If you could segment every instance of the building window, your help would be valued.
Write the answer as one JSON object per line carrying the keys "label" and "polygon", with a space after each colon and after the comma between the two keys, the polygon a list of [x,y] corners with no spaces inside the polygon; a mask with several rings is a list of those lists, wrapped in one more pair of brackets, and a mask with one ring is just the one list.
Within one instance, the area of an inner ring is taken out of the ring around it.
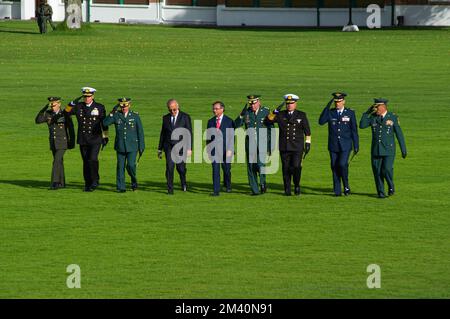
{"label": "building window", "polygon": [[168,5],[188,6],[200,6],[213,7],[217,6],[217,0],[166,0],[165,4]]}
{"label": "building window", "polygon": [[129,4],[138,5],[149,5],[149,0],[92,0],[92,3],[97,4],[112,4],[125,5]]}

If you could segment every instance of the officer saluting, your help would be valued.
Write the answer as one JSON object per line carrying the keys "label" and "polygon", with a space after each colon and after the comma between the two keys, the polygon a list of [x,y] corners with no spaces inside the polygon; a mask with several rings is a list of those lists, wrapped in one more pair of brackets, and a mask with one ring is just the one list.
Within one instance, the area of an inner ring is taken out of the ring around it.
{"label": "officer saluting", "polygon": [[[333,98],[329,102],[323,110],[319,119],[319,126],[328,123],[328,148],[330,155],[331,163],[331,167],[333,175],[333,185],[335,196],[341,196],[341,179],[344,186],[344,193],[346,196],[350,194],[350,188],[348,180],[348,160],[353,146],[354,154],[357,154],[359,149],[359,140],[355,112],[345,106],[345,99],[346,93],[336,92],[332,94]],[[335,107],[330,110],[330,106],[334,100]]]}
{"label": "officer saluting", "polygon": [[[53,154],[53,163],[50,189],[54,190],[65,187],[65,179],[63,159],[64,154],[67,149],[74,149],[75,137],[73,124],[69,116],[66,115],[61,109],[61,97],[48,97],[49,102],[40,111],[37,115],[35,121],[36,124],[47,123],[49,131],[49,140],[50,148]],[[52,110],[47,110],[49,106]]]}
{"label": "officer saluting", "polygon": [[[119,104],[115,106],[109,115],[103,121],[103,125],[108,126],[114,123],[116,131],[115,142],[114,147],[117,153],[117,191],[121,193],[126,192],[125,175],[125,167],[131,179],[132,184],[131,185],[132,190],[135,191],[138,187],[136,175],[136,156],[139,151],[139,158],[144,151],[145,147],[143,126],[138,113],[130,110],[131,104],[131,98],[118,98]],[[120,111],[118,111],[118,106],[120,106]]]}
{"label": "officer saluting", "polygon": [[[85,183],[84,191],[89,192],[93,191],[99,184],[99,167],[98,156],[101,145],[105,146],[108,142],[108,128],[103,125],[103,120],[106,114],[104,105],[95,102],[94,97],[95,89],[90,87],[82,87],[82,96],[70,102],[64,111],[70,115],[76,115],[78,123],[78,127],[77,142],[80,146],[80,150],[83,161],[83,172]],[[79,102],[83,97],[85,102]]]}
{"label": "officer saluting", "polygon": [[[295,196],[301,194],[300,185],[302,166],[302,156],[308,154],[310,150],[311,136],[310,128],[306,113],[296,110],[299,97],[294,94],[286,94],[284,97],[284,102],[275,110],[268,115],[267,120],[268,123],[277,123],[279,127],[279,148],[282,165],[284,187],[286,196],[291,196],[291,179],[293,178]],[[280,111],[284,103],[286,106],[286,110]]]}
{"label": "officer saluting", "polygon": [[[265,122],[265,118],[269,115],[270,111],[267,107],[261,106],[260,95],[248,95],[247,97],[248,101],[240,114],[235,121],[235,127],[237,128],[244,125],[247,132],[245,143],[247,166],[247,171],[249,183],[252,191],[252,195],[256,195],[265,193],[267,189],[266,184],[266,176],[262,171],[265,161],[259,157],[265,154],[270,155],[271,151],[271,128],[273,125]],[[260,134],[266,135],[266,142],[264,145],[260,145]],[[260,129],[265,129],[266,133],[260,133]],[[260,191],[258,187],[258,175],[259,173]],[[260,151],[260,147],[265,148]]]}
{"label": "officer saluting", "polygon": [[395,155],[395,135],[400,146],[402,157],[406,159],[407,152],[403,134],[399,124],[398,117],[387,110],[387,104],[388,100],[380,98],[374,99],[374,103],[362,116],[360,123],[360,128],[363,129],[372,126],[372,144],[371,151],[372,167],[376,186],[379,198],[385,198],[384,179],[386,179],[389,188],[388,195],[393,195],[395,191],[393,179],[393,166]]}

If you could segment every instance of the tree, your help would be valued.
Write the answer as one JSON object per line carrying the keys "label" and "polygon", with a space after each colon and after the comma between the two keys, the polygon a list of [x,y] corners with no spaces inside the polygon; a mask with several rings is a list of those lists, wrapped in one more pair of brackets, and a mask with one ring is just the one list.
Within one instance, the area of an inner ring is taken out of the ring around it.
{"label": "tree", "polygon": [[82,20],[82,7],[81,0],[64,0],[65,10],[65,19],[64,21],[66,25],[69,29],[79,29],[81,28]]}

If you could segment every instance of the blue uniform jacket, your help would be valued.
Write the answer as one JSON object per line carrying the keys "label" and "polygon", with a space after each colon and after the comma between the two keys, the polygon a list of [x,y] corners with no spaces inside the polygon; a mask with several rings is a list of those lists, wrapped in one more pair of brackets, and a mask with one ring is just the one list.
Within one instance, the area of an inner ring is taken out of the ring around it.
{"label": "blue uniform jacket", "polygon": [[327,105],[322,112],[319,119],[319,124],[322,125],[328,123],[328,150],[332,152],[352,151],[352,144],[354,149],[359,150],[358,125],[356,121],[355,112],[345,107],[340,117],[338,117],[338,111],[334,108],[330,109]]}

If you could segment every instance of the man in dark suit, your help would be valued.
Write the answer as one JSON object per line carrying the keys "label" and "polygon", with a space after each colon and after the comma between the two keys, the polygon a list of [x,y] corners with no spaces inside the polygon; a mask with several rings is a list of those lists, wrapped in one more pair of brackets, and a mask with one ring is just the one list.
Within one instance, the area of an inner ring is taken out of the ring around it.
{"label": "man in dark suit", "polygon": [[178,102],[174,99],[170,99],[167,103],[167,106],[169,113],[163,116],[162,121],[162,125],[158,149],[158,158],[162,159],[162,153],[164,150],[166,161],[166,171],[165,173],[167,182],[168,194],[173,195],[173,187],[174,171],[175,165],[180,178],[182,191],[187,192],[186,173],[186,158],[191,156],[192,152],[192,126],[190,116],[180,110]]}
{"label": "man in dark suit", "polygon": [[[286,94],[284,97],[284,102],[275,110],[268,115],[266,121],[270,123],[277,123],[279,128],[279,148],[282,165],[284,188],[286,197],[291,195],[291,182],[293,178],[295,196],[301,194],[300,185],[302,166],[302,159],[310,152],[311,135],[310,128],[306,113],[296,110],[299,97],[294,94]],[[280,111],[284,104],[286,105],[286,110]]]}
{"label": "man in dark suit", "polygon": [[[99,167],[98,156],[101,147],[103,148],[108,142],[108,127],[103,125],[103,120],[106,114],[104,105],[96,102],[94,98],[95,89],[90,87],[82,87],[82,96],[70,102],[64,111],[70,115],[76,115],[78,126],[77,142],[80,146],[80,150],[83,161],[83,172],[85,183],[84,191],[91,192],[95,190],[99,184]],[[80,102],[81,98],[84,98],[84,102]]]}
{"label": "man in dark suit", "polygon": [[[65,187],[65,179],[63,159],[64,154],[67,149],[74,149],[75,137],[73,124],[71,118],[61,110],[61,97],[48,97],[48,102],[36,117],[35,122],[36,124],[47,123],[49,131],[49,142],[53,157],[53,161],[50,190],[55,190]],[[47,110],[50,106],[52,110]]]}
{"label": "man in dark suit", "polygon": [[[335,196],[341,196],[341,179],[344,186],[344,195],[347,196],[351,193],[348,178],[348,162],[352,147],[356,155],[359,149],[359,139],[355,112],[349,108],[345,107],[345,99],[346,93],[338,92],[332,93],[333,98],[329,102],[323,110],[319,119],[319,126],[328,123],[328,148],[330,155],[331,163],[331,167],[333,175],[333,187]],[[334,100],[335,108],[329,109]]]}
{"label": "man in dark suit", "polygon": [[235,125],[232,119],[225,115],[224,114],[225,103],[217,101],[212,104],[212,108],[214,115],[207,123],[207,151],[210,157],[212,163],[213,183],[213,192],[210,196],[218,196],[220,192],[220,167],[222,167],[224,178],[224,186],[227,193],[231,193],[231,164],[234,148],[234,131]]}

